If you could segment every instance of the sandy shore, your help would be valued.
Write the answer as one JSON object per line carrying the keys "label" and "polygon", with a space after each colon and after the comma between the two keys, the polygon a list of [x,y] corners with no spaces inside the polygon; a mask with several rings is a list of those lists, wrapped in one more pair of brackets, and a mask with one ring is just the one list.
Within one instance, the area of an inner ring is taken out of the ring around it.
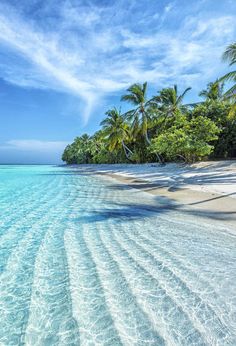
{"label": "sandy shore", "polygon": [[216,162],[203,162],[191,165],[187,165],[169,164],[162,166],[155,164],[133,165],[84,165],[78,166],[84,171],[88,173],[97,174],[108,176],[117,183],[122,184],[126,184],[130,188],[134,188],[158,197],[161,206],[180,210],[187,213],[190,210],[201,217],[212,219],[221,224],[226,224],[236,230],[236,161],[220,161]]}

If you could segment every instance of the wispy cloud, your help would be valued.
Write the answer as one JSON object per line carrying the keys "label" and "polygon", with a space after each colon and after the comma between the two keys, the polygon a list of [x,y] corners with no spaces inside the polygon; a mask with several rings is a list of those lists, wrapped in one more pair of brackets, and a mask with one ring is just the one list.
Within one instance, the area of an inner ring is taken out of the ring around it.
{"label": "wispy cloud", "polygon": [[[225,45],[235,37],[236,31],[236,16],[232,13],[223,14],[219,11],[212,14],[206,10],[202,1],[195,3],[194,13],[189,11],[191,4],[177,7],[177,1],[163,1],[163,5],[156,1],[150,0],[149,6],[145,6],[145,1],[125,1],[121,0],[107,4],[95,0],[88,2],[75,2],[71,0],[61,1],[50,1],[45,5],[37,6],[38,2],[32,2],[27,8],[22,0],[22,6],[18,9],[2,3],[0,7],[0,48],[3,54],[0,60],[0,72],[3,78],[10,82],[24,87],[45,88],[69,93],[78,96],[84,105],[83,119],[86,122],[100,100],[127,87],[130,83],[148,80],[159,89],[165,85],[176,82],[184,86],[195,83],[195,88],[216,77],[222,67],[220,57]],[[211,0],[204,0],[205,4],[211,4]]]}
{"label": "wispy cloud", "polygon": [[60,141],[48,141],[34,140],[36,139],[29,140],[23,139],[21,140],[10,140],[1,145],[0,146],[0,150],[9,151],[13,150],[14,151],[33,152],[37,153],[40,152],[44,152],[48,153],[53,152],[57,152],[61,153],[64,149],[68,142]]}

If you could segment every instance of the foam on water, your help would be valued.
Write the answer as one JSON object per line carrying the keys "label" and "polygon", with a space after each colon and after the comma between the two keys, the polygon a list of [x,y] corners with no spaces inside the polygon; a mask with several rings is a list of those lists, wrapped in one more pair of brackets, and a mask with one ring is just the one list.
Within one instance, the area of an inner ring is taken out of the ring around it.
{"label": "foam on water", "polygon": [[0,345],[66,345],[181,345],[236,345],[236,238],[233,234],[200,220],[195,216],[186,215],[156,207],[154,199],[146,194],[120,186],[101,178],[83,174],[72,168],[45,166],[0,166]]}

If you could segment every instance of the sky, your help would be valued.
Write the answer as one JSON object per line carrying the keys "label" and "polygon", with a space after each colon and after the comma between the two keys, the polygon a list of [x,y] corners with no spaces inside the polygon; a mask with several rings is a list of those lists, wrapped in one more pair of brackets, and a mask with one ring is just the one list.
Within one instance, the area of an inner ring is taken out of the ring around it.
{"label": "sky", "polygon": [[77,136],[86,132],[90,134],[97,130],[106,110],[114,106],[122,107],[123,111],[127,110],[127,105],[120,103],[120,97],[132,83],[148,81],[148,96],[153,96],[162,88],[177,84],[180,91],[191,85],[192,89],[185,101],[194,102],[198,100],[198,93],[210,82],[229,71],[227,64],[222,62],[221,57],[226,46],[236,40],[236,0],[230,0],[20,0],[0,0],[0,163],[59,163],[63,148]]}

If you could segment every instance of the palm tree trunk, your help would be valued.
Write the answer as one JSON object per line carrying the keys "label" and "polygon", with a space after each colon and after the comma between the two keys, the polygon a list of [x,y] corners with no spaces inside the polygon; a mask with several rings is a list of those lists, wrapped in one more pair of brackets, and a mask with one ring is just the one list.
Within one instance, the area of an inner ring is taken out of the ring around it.
{"label": "palm tree trunk", "polygon": [[[162,164],[163,164],[163,160],[162,160],[160,155],[157,153],[155,153],[155,154],[157,158],[159,163]],[[148,144],[150,145],[151,143],[150,139],[149,139],[147,131],[145,133],[145,138]]]}
{"label": "palm tree trunk", "polygon": [[[145,112],[145,110],[143,109],[141,110],[143,123],[145,120],[145,126],[146,124],[144,131],[144,135],[145,139],[149,146],[151,143],[151,142],[148,135],[147,126],[147,118]],[[160,164],[163,164],[163,160],[162,160],[160,155],[157,152],[156,155],[157,159]]]}
{"label": "palm tree trunk", "polygon": [[133,162],[130,158],[128,154],[128,152],[131,156],[133,153],[125,144],[123,140],[122,139],[122,143],[121,141],[122,145],[126,158],[131,162]]}
{"label": "palm tree trunk", "polygon": [[184,160],[184,164],[185,163],[187,162],[186,158],[182,155],[180,154],[178,154],[176,155]]}

